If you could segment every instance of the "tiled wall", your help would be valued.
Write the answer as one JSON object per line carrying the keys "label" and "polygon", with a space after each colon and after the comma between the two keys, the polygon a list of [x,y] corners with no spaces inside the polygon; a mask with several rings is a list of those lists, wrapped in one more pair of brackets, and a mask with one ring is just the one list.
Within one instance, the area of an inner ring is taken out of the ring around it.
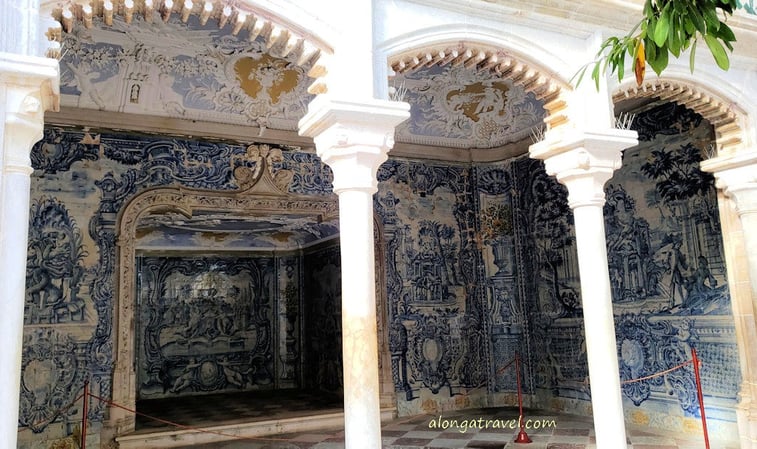
{"label": "tiled wall", "polygon": [[137,324],[137,399],[166,398],[234,390],[274,388],[276,381],[275,344],[276,340],[274,314],[279,298],[275,289],[276,264],[274,257],[225,257],[188,255],[171,257],[139,256],[137,260],[139,270],[137,290],[140,297]]}
{"label": "tiled wall", "polygon": [[[45,447],[44,443],[71,433],[82,417],[79,407],[58,416],[57,411],[77,397],[87,379],[94,395],[111,398],[117,287],[117,215],[134,196],[156,186],[231,192],[241,187],[234,174],[255,164],[245,146],[149,136],[96,134],[48,127],[42,141],[34,147],[28,261],[19,440],[21,447]],[[185,252],[190,245],[205,245],[209,239],[183,233],[173,240],[163,231],[142,234],[145,239],[139,262],[140,301],[138,314],[139,399],[225,390],[300,386],[301,375],[301,318],[288,325],[290,312],[301,310],[304,292],[300,289],[302,257],[287,250],[276,256],[231,256],[214,240],[218,254],[158,255],[174,246]],[[286,172],[289,192],[321,198],[330,194],[330,171],[312,154],[278,146],[281,156],[272,166],[273,172]],[[89,415],[92,430],[102,424],[105,406],[94,400]],[[227,246],[254,245],[256,240],[229,239]],[[313,233],[328,233],[328,223],[314,228]],[[193,358],[189,346],[205,348]]]}
{"label": "tiled wall", "polygon": [[[516,380],[513,368],[504,369],[517,353],[524,359],[523,385],[532,405],[587,413],[590,397],[573,226],[564,188],[546,175],[541,162],[524,157],[496,164],[457,164],[391,159],[379,169],[379,188],[374,203],[384,245],[389,347],[399,412],[405,414],[513,403]],[[34,150],[25,336],[20,425],[33,427],[20,433],[20,441],[52,439],[70,432],[76,417],[59,417],[50,425],[51,411],[75,398],[87,377],[95,394],[109,397],[112,371],[117,214],[135,194],[157,185],[232,191],[237,187],[233,167],[244,162],[244,146],[137,135],[96,135],[50,128]],[[691,347],[697,349],[703,361],[704,391],[715,433],[736,421],[733,411],[740,379],[735,339],[723,261],[713,181],[695,170],[703,148],[712,140],[712,131],[696,115],[672,105],[644,112],[635,119],[642,144],[625,152],[623,167],[608,184],[605,215],[621,374],[624,380],[646,376],[689,360]],[[279,385],[294,386],[299,375],[314,381],[315,388],[338,391],[341,350],[323,351],[313,360],[313,345],[338,348],[333,342],[338,335],[340,294],[338,247],[333,243],[301,257],[284,256],[264,264],[277,275],[273,289],[282,300],[265,316],[281,333],[268,345],[277,347],[279,369],[233,358],[212,363],[221,374],[225,366],[240,374],[277,372]],[[629,420],[664,427],[683,427],[698,415],[690,365],[666,376],[622,387]],[[312,154],[285,148],[276,169],[291,171],[290,193],[320,196],[330,194],[330,171]],[[157,391],[170,390],[189,366],[189,361],[176,362],[163,383],[157,358],[145,374]],[[334,323],[330,328],[302,321],[301,311]],[[161,337],[166,331],[147,322],[145,335]],[[102,421],[104,408],[96,403],[90,416],[95,423]],[[300,333],[313,334],[298,354]],[[231,284],[255,284],[252,279],[237,276]],[[257,374],[252,383],[259,385],[269,381]]]}
{"label": "tiled wall", "polygon": [[[734,433],[735,411],[740,373],[724,263],[714,179],[697,168],[713,139],[712,129],[699,116],[671,103],[639,114],[633,123],[640,136],[640,146],[624,151],[623,166],[606,185],[605,223],[609,266],[625,412],[630,422],[683,431],[697,426],[699,412],[691,364],[666,375],[638,382],[625,382],[659,373],[691,360],[691,348],[697,349],[703,364],[702,378],[712,432],[732,439]],[[536,393],[536,405],[588,411],[590,396],[572,215],[568,212],[565,189],[546,176],[540,162],[522,159],[503,165],[502,172],[511,173],[514,184],[504,203],[513,205],[512,215],[515,245],[511,252],[517,267],[515,314],[524,313],[525,322],[519,347],[529,360],[524,379],[527,387]],[[507,338],[513,327],[503,330],[495,324],[493,358],[495,367],[507,361]],[[488,264],[487,273],[496,286],[500,271]],[[511,291],[507,289],[492,298],[511,298]],[[503,314],[493,314],[495,322]]]}

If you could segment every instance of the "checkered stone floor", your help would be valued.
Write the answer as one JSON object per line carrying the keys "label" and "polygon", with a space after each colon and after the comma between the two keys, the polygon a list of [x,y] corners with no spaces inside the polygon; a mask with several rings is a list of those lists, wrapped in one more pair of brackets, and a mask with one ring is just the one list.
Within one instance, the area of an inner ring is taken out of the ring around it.
{"label": "checkered stone floor", "polygon": [[[168,420],[177,423],[199,427],[211,426],[220,423],[252,421],[266,419],[273,417],[281,418],[302,416],[310,414],[315,410],[322,412],[341,412],[343,408],[343,399],[338,396],[298,390],[278,391],[269,391],[239,392],[232,394],[216,394],[181,397],[168,400],[146,400],[137,402],[137,411],[143,414]],[[138,415],[136,425],[137,431],[146,431],[164,428],[165,424]]]}
{"label": "checkered stone floor", "polygon": [[[592,423],[589,418],[555,414],[539,414],[527,415],[531,421],[523,421],[531,427],[525,431],[531,440],[530,444],[514,443],[518,432],[517,410],[513,408],[479,409],[446,413],[442,416],[419,416],[397,419],[382,425],[382,445],[384,449],[463,449],[467,448],[488,449],[597,449]],[[313,432],[276,436],[269,439],[261,439],[220,443],[193,447],[197,449],[344,449],[344,432],[340,428]],[[628,429],[628,449],[703,449],[704,445],[701,435],[692,435],[684,439],[651,432]],[[440,423],[454,424],[453,420],[470,422],[476,421],[473,426],[439,428]],[[711,441],[713,448],[726,449],[736,449],[736,445],[730,446]],[[516,429],[509,429],[511,420]],[[491,427],[495,426],[502,427],[504,422],[506,429]],[[503,420],[498,424],[493,424],[494,420]],[[488,419],[490,428],[486,428]]]}

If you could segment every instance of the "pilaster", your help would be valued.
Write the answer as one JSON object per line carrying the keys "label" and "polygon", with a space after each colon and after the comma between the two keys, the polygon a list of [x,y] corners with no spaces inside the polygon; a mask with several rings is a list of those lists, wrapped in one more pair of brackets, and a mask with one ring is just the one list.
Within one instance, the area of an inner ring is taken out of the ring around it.
{"label": "pilaster", "polygon": [[308,113],[300,122],[300,134],[313,137],[319,157],[330,166],[334,174],[333,187],[339,197],[342,292],[342,329],[345,429],[345,449],[381,449],[381,443],[377,332],[373,215],[373,195],[377,190],[376,174],[379,167],[388,157],[388,152],[393,145],[394,127],[409,117],[408,104],[370,99],[360,102],[335,100],[322,95],[311,102]]}
{"label": "pilaster", "polygon": [[603,212],[603,206],[605,201],[604,184],[621,165],[622,150],[637,144],[637,136],[635,131],[608,129],[596,131],[571,130],[560,134],[560,138],[552,140],[548,133],[547,140],[531,145],[530,156],[544,161],[547,172],[567,187],[569,194],[569,205],[573,210],[578,258],[587,355],[588,360],[593,413],[597,448],[626,448],[626,438],[610,285]]}
{"label": "pilaster", "polygon": [[0,272],[2,276],[2,299],[0,303],[0,340],[5,345],[0,354],[0,404],[4,405],[0,416],[0,447],[16,447],[20,387],[21,359],[25,289],[31,167],[30,152],[32,145],[42,137],[45,109],[58,107],[58,65],[57,60],[4,53],[0,53],[0,232]]}
{"label": "pilaster", "polygon": [[[728,280],[740,357],[742,378],[737,409],[737,419],[742,448],[757,449],[757,352],[753,343],[757,335],[757,317],[755,313],[757,306],[757,150],[704,160],[701,164],[701,170],[713,173],[716,180],[716,185],[723,193],[718,197],[726,202],[720,204],[725,254],[728,268]],[[739,217],[728,220],[734,215]]]}

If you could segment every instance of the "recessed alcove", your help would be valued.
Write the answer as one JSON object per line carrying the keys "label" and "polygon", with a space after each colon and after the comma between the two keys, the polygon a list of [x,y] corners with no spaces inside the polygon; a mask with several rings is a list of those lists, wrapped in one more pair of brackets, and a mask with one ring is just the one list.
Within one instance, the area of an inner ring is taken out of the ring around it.
{"label": "recessed alcove", "polygon": [[[163,419],[172,419],[171,411],[201,404],[201,408],[223,410],[230,398],[254,401],[264,410],[267,406],[285,410],[286,400],[307,402],[300,414],[340,410],[342,393],[341,312],[341,278],[339,232],[336,196],[301,196],[287,192],[288,173],[270,168],[273,152],[265,144],[250,150],[255,163],[233,172],[240,189],[232,191],[165,187],[146,190],[136,195],[119,214],[119,235],[121,274],[119,280],[119,362],[115,373],[132,377],[134,383],[115,383],[114,396],[124,404],[133,401],[139,414],[157,410]],[[383,333],[378,336],[384,360],[382,405],[393,404],[387,345]],[[134,416],[132,423],[138,435],[156,428],[154,422]],[[378,304],[380,320],[384,321],[383,300]]]}

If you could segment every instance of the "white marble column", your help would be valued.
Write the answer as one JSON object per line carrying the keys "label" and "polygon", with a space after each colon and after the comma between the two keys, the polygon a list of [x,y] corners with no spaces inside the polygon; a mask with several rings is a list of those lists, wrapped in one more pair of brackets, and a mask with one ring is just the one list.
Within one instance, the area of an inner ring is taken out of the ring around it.
{"label": "white marble column", "polygon": [[16,448],[18,421],[25,286],[31,167],[30,152],[32,145],[42,137],[45,108],[57,107],[58,69],[57,60],[4,53],[0,53],[0,146],[0,270],[2,282],[0,282],[0,340],[3,346],[0,357],[0,448]]}
{"label": "white marble column", "polygon": [[725,209],[721,206],[721,217],[724,211],[732,211],[734,205],[741,227],[741,233],[727,232],[726,227],[727,223],[723,223],[723,235],[728,267],[729,284],[737,336],[741,354],[741,362],[742,382],[739,393],[740,400],[737,409],[737,418],[742,448],[757,449],[757,351],[752,347],[757,334],[757,323],[755,323],[755,310],[757,310],[757,149],[732,155],[718,157],[701,162],[701,170],[713,173],[716,179],[716,186],[722,190],[726,197],[733,201],[733,206],[727,205]]}
{"label": "white marble column", "polygon": [[596,442],[599,449],[618,449],[626,447],[626,436],[620,384],[620,380],[603,215],[603,206],[605,201],[604,184],[621,165],[622,150],[637,144],[636,131],[609,129],[600,131],[584,132],[571,132],[555,140],[548,139],[530,146],[530,156],[545,161],[546,171],[567,187],[569,194],[569,205],[573,211],[579,267],[581,293]]}
{"label": "white marble column", "polygon": [[339,195],[342,286],[342,333],[345,423],[345,449],[381,449],[381,442],[375,280],[373,213],[373,195],[377,190],[376,170],[388,157],[387,153],[393,145],[394,127],[409,117],[408,104],[376,100],[365,100],[360,102],[338,101],[322,95],[311,102],[308,114],[299,122],[300,134],[313,137],[319,157],[330,166],[334,174],[333,189]]}

